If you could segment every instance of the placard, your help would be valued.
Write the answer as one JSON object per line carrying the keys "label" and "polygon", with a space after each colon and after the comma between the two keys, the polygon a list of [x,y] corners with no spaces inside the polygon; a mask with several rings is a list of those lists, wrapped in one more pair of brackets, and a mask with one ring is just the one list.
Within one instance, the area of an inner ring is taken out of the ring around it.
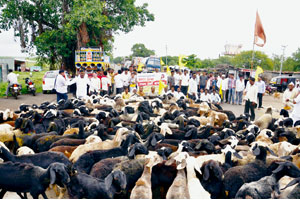
{"label": "placard", "polygon": [[149,93],[151,91],[151,87],[154,86],[155,86],[156,90],[154,91],[158,92],[159,82],[160,79],[164,84],[167,84],[167,74],[165,73],[139,73],[141,74],[137,74],[137,77],[138,87],[143,86],[143,90],[145,94]]}

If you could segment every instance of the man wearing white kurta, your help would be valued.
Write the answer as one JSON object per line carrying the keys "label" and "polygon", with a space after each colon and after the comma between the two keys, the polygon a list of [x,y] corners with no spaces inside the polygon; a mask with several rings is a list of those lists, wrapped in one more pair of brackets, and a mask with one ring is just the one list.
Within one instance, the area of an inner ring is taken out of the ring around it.
{"label": "man wearing white kurta", "polygon": [[125,70],[122,74],[123,86],[125,87],[129,87],[129,83],[130,81],[131,75],[128,70],[128,68],[125,68]]}
{"label": "man wearing white kurta", "polygon": [[189,81],[189,87],[188,91],[189,97],[190,98],[194,100],[198,99],[197,90],[198,86],[197,88],[197,83],[196,74],[194,73],[192,78]]}
{"label": "man wearing white kurta", "polygon": [[89,90],[90,94],[99,94],[100,92],[100,84],[101,86],[100,81],[100,79],[98,78],[96,73],[93,73],[93,76],[90,81],[91,81],[91,84]]}
{"label": "man wearing white kurta", "polygon": [[205,89],[205,92],[201,94],[200,99],[201,101],[206,102],[210,102],[211,99],[210,94],[209,94],[207,89]]}
{"label": "man wearing white kurta", "polygon": [[246,101],[245,106],[244,114],[249,114],[249,108],[251,112],[250,119],[252,121],[256,120],[255,119],[255,110],[254,110],[257,104],[257,100],[258,90],[257,86],[253,83],[255,83],[255,79],[252,77],[250,77],[249,80],[249,84],[247,84],[246,93],[244,100]]}
{"label": "man wearing white kurta", "polygon": [[72,84],[76,83],[76,88],[77,86],[76,93],[76,97],[80,99],[85,99],[87,96],[87,85],[89,85],[90,87],[91,83],[89,79],[85,76],[85,72],[82,70],[80,70],[79,75],[72,80],[71,79],[70,84]]}
{"label": "man wearing white kurta", "polygon": [[295,87],[294,89],[294,83],[292,82],[290,83],[289,83],[288,87],[283,94],[283,99],[284,109],[289,110],[291,110],[292,109],[294,105],[293,103],[294,99],[298,93],[298,91]]}
{"label": "man wearing white kurta", "polygon": [[298,91],[296,96],[293,102],[294,106],[294,108],[292,112],[291,117],[292,118],[294,123],[300,120],[300,92]]}

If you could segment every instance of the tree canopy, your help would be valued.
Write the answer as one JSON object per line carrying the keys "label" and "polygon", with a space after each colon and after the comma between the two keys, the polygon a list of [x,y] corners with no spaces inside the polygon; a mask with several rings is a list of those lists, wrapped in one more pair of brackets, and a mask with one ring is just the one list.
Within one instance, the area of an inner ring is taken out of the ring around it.
{"label": "tree canopy", "polygon": [[23,51],[29,51],[35,48],[37,54],[41,60],[49,62],[52,67],[57,63],[61,63],[65,68],[74,69],[74,51],[80,47],[95,46],[100,46],[107,54],[111,51],[113,43],[114,35],[120,32],[130,32],[136,26],[144,26],[147,21],[153,21],[155,16],[147,10],[147,3],[140,6],[135,6],[135,0],[124,0],[120,1],[108,0],[104,1],[100,0],[0,0],[0,30],[9,30],[13,27],[16,37],[20,38],[21,46]]}
{"label": "tree canopy", "polygon": [[147,49],[144,44],[138,43],[136,44],[134,44],[131,49],[132,53],[132,57],[148,57],[155,54],[155,51],[153,50]]}

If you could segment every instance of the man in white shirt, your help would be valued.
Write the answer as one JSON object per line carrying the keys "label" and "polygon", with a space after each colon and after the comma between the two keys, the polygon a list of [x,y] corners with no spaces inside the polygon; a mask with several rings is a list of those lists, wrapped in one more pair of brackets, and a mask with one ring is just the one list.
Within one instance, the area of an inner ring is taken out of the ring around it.
{"label": "man in white shirt", "polygon": [[290,82],[288,86],[288,87],[283,94],[283,99],[284,109],[289,110],[291,110],[292,109],[294,105],[293,103],[294,99],[298,93],[298,91],[295,87],[294,89],[294,83],[292,82]]}
{"label": "man in white shirt", "polygon": [[255,78],[251,77],[249,79],[249,85],[247,85],[246,92],[246,94],[244,98],[245,102],[245,108],[244,112],[245,114],[249,114],[249,108],[251,112],[250,119],[252,121],[256,120],[255,119],[255,108],[257,104],[257,100],[258,90],[257,86],[255,84]]}
{"label": "man in white shirt", "polygon": [[192,77],[189,81],[189,92],[188,90],[189,98],[190,98],[194,100],[198,99],[197,90],[198,86],[197,88],[197,83],[196,74],[194,73]]}
{"label": "man in white shirt", "polygon": [[181,90],[184,95],[187,95],[188,85],[189,87],[189,81],[190,77],[189,76],[187,68],[186,70],[185,68],[184,73],[181,77],[180,81],[179,82],[179,86]]}
{"label": "man in white shirt", "polygon": [[130,81],[131,75],[128,70],[128,68],[125,68],[125,70],[122,75],[123,75],[123,79],[122,77],[123,83],[123,87],[129,87],[129,83]]}
{"label": "man in white shirt", "polygon": [[178,97],[178,93],[179,92],[175,91],[175,86],[173,86],[172,85],[171,90],[168,91],[167,94],[172,94],[176,99],[177,101]]}
{"label": "man in white shirt", "polygon": [[221,99],[219,95],[217,94],[215,88],[212,93],[211,95],[210,93],[210,102],[214,104],[218,104],[219,105],[221,101]]}
{"label": "man in white shirt", "polygon": [[55,80],[54,89],[56,90],[57,98],[57,102],[58,102],[62,99],[67,100],[68,98],[67,91],[68,93],[68,81],[69,81],[65,74],[65,71],[63,70],[59,70],[59,74],[57,76]]}
{"label": "man in white shirt", "polygon": [[90,81],[85,74],[84,70],[80,70],[79,73],[79,75],[72,80],[71,80],[69,84],[73,84],[76,83],[76,97],[80,99],[85,99],[87,96],[87,85],[91,86],[91,82]]}
{"label": "man in white shirt", "polygon": [[204,102],[208,102],[209,103],[211,98],[210,95],[211,94],[209,94],[207,89],[205,89],[205,92],[201,94],[200,99],[200,101]]}
{"label": "man in white shirt", "polygon": [[89,92],[90,94],[94,94],[98,95],[100,92],[100,83],[101,85],[100,80],[97,76],[97,73],[93,73],[93,76],[90,81],[91,81],[91,86],[90,84]]}
{"label": "man in white shirt", "polygon": [[242,105],[242,102],[243,92],[245,88],[244,79],[243,81],[243,77],[244,76],[240,75],[238,80],[236,80],[236,104]]}
{"label": "man in white shirt", "polygon": [[105,70],[104,75],[101,79],[101,95],[103,96],[107,94],[108,94],[108,89],[110,82],[108,78],[107,77],[107,73]]}
{"label": "man in white shirt", "polygon": [[6,98],[8,98],[9,89],[11,85],[16,84],[20,85],[18,83],[18,75],[14,73],[13,74],[13,70],[9,69],[9,74],[7,76],[7,80],[9,84],[8,84],[6,92]]}
{"label": "man in white shirt", "polygon": [[182,96],[185,100],[186,96],[187,95],[184,95],[181,91],[180,86],[177,90],[177,95],[178,93],[177,99],[180,99]]}
{"label": "man in white shirt", "polygon": [[258,109],[262,108],[262,102],[263,96],[265,92],[265,87],[266,89],[265,83],[259,75],[258,80],[256,83],[256,84],[258,88],[258,101],[259,99],[258,105]]}
{"label": "man in white shirt", "polygon": [[180,72],[181,74],[180,70],[176,70],[176,73],[174,75],[174,80],[175,90],[176,92],[179,87],[179,84],[181,75]]}
{"label": "man in white shirt", "polygon": [[293,99],[294,108],[292,112],[291,117],[293,120],[294,124],[298,121],[300,120],[300,91],[297,91],[297,94],[294,100]]}
{"label": "man in white shirt", "polygon": [[123,77],[121,73],[122,73],[121,70],[118,70],[118,73],[114,78],[116,90],[116,94],[121,94],[123,91],[123,85],[124,87],[123,82]]}

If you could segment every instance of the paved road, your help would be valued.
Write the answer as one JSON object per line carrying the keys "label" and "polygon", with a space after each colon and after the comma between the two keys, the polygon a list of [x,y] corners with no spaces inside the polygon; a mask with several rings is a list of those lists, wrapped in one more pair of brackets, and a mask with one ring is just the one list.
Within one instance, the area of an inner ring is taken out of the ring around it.
{"label": "paved road", "polygon": [[30,105],[35,104],[39,105],[44,102],[47,101],[51,102],[56,101],[56,94],[45,94],[39,93],[35,95],[37,96],[29,95],[30,94],[22,95],[18,96],[18,99],[14,99],[14,97],[9,97],[8,99],[2,98],[0,98],[0,110],[4,110],[8,108],[12,110],[18,110],[20,105],[23,103],[23,104],[27,104]]}

